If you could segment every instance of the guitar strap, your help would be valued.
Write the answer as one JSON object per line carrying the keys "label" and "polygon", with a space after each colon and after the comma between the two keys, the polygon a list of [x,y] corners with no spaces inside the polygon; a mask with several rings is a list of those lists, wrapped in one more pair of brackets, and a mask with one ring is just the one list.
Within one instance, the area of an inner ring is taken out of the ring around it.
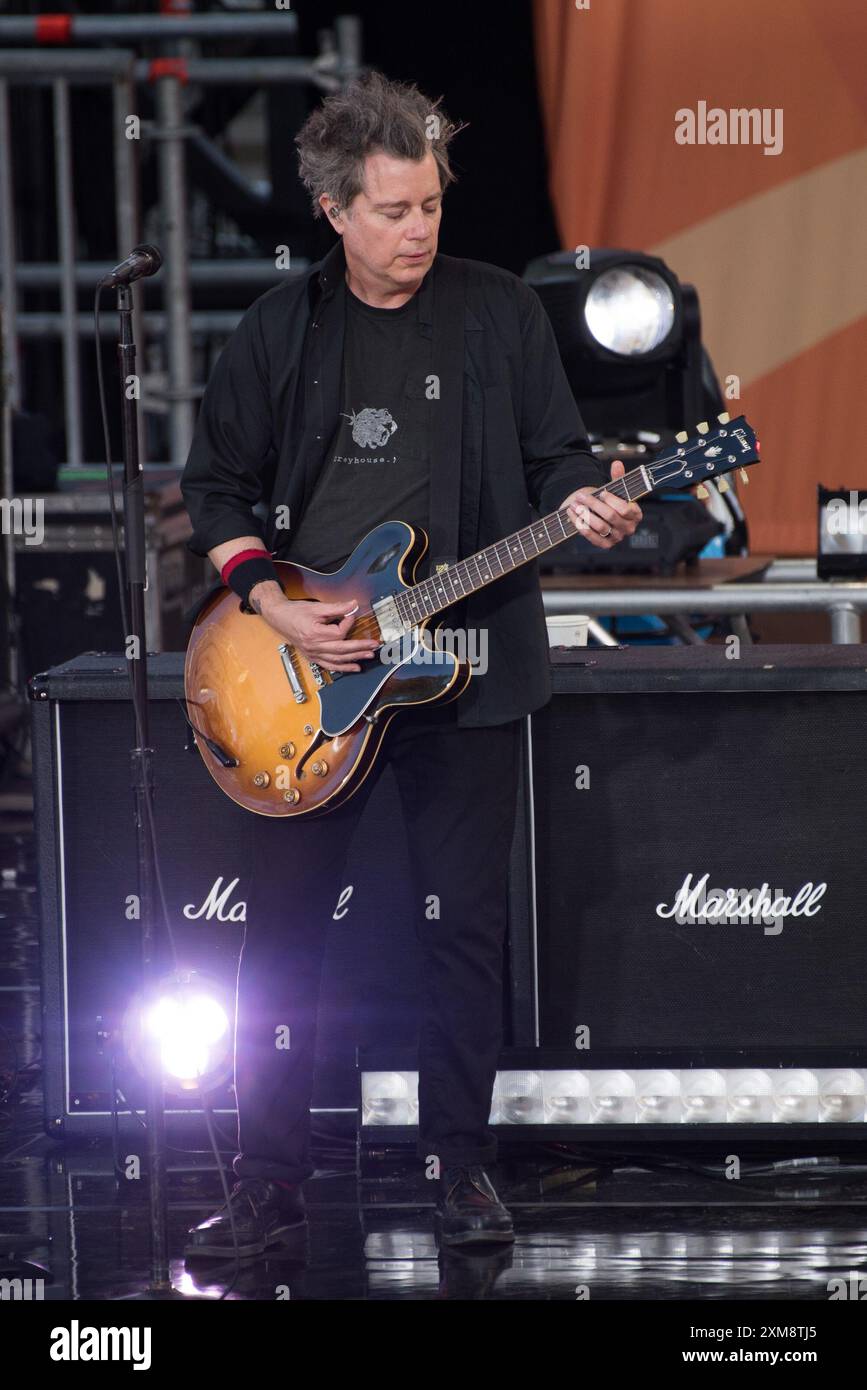
{"label": "guitar strap", "polygon": [[431,401],[429,521],[428,527],[430,547],[419,569],[419,577],[431,577],[441,567],[454,564],[458,557],[460,510],[464,363],[465,269],[461,260],[450,256],[437,259],[433,292],[433,311],[431,371],[439,380],[439,398]]}

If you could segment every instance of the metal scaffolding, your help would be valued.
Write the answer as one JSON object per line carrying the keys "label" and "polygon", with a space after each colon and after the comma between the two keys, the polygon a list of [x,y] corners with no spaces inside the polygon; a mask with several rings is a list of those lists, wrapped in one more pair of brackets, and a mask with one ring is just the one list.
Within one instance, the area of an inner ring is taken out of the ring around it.
{"label": "metal scaffolding", "polygon": [[[205,138],[184,119],[184,86],[269,85],[306,82],[322,92],[334,91],[361,71],[360,24],[354,15],[337,18],[334,32],[321,35],[318,57],[197,57],[185,41],[239,38],[281,40],[297,34],[297,16],[288,9],[266,13],[153,16],[0,16],[0,43],[51,44],[51,48],[0,48],[0,302],[3,320],[1,370],[4,382],[4,494],[12,496],[11,411],[22,409],[21,354],[24,339],[53,338],[61,343],[63,370],[62,394],[68,464],[84,464],[81,386],[81,349],[93,335],[92,318],[78,310],[77,289],[94,284],[107,267],[76,263],[75,196],[70,88],[77,84],[112,87],[115,230],[118,262],[142,238],[138,141],[127,137],[126,124],[143,83],[155,87],[155,120],[141,123],[141,138],[155,143],[165,265],[158,278],[163,288],[163,312],[147,314],[148,334],[162,338],[168,381],[160,402],[169,416],[169,462],[184,463],[192,435],[196,401],[203,387],[194,381],[193,336],[229,333],[241,315],[223,309],[191,311],[191,285],[235,283],[257,287],[274,280],[275,264],[260,259],[230,263],[220,260],[190,262],[187,206],[186,152],[188,140]],[[11,86],[50,86],[52,93],[58,262],[19,263],[15,241],[13,150],[17,149],[10,111]],[[24,312],[19,309],[21,291],[34,288],[58,288],[60,303],[57,312]],[[141,352],[145,343],[140,295],[134,329]],[[137,44],[156,45],[162,56],[141,58],[135,50]],[[121,45],[112,49],[57,46],[106,42]]]}

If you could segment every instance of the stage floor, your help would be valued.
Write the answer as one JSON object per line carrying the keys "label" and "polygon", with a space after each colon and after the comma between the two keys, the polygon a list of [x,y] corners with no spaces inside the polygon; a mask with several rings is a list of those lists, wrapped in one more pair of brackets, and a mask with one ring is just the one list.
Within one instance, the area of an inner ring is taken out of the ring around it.
{"label": "stage floor", "polygon": [[[621,1169],[603,1176],[580,1193],[538,1196],[538,1179],[545,1165],[502,1163],[496,1172],[498,1189],[514,1214],[517,1236],[514,1246],[492,1251],[439,1254],[433,1234],[432,1211],[413,1162],[381,1179],[359,1183],[354,1173],[325,1168],[306,1185],[310,1231],[280,1250],[244,1263],[228,1298],[273,1301],[282,1287],[293,1300],[358,1300],[491,1299],[575,1301],[584,1291],[595,1300],[828,1300],[829,1280],[867,1273],[867,1194],[759,1194],[722,1201],[718,1183]],[[113,1179],[110,1147],[102,1142],[72,1151],[41,1136],[35,1118],[23,1106],[13,1125],[4,1124],[0,1165],[0,1277],[44,1277],[46,1301],[126,1299],[146,1289],[149,1264],[149,1219],[144,1185]],[[170,1154],[169,1215],[172,1283],[181,1294],[219,1298],[233,1274],[232,1261],[185,1265],[180,1256],[185,1230],[220,1203],[217,1173]]]}

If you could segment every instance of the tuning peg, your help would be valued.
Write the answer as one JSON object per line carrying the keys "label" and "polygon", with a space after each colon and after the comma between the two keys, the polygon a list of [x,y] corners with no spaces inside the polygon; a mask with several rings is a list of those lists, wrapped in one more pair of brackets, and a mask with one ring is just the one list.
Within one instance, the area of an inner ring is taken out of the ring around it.
{"label": "tuning peg", "polygon": [[696,426],[697,432],[703,435],[708,433],[709,429],[709,425],[707,421],[702,421]]}
{"label": "tuning peg", "polygon": [[748,485],[750,480],[747,472],[745,468],[739,468],[739,475],[742,482],[746,485]]}
{"label": "tuning peg", "polygon": [[724,493],[731,489],[726,477],[718,477],[716,481],[716,485],[720,493]]}
{"label": "tuning peg", "polygon": [[686,431],[681,431],[676,434],[675,438],[678,443],[684,443],[688,440],[689,436]]}
{"label": "tuning peg", "polygon": [[721,424],[726,424],[730,422],[730,416],[728,412],[721,412],[717,417],[718,422]]}
{"label": "tuning peg", "polygon": [[704,500],[709,499],[710,495],[708,488],[703,484],[699,484],[696,490],[696,494],[699,499]]}

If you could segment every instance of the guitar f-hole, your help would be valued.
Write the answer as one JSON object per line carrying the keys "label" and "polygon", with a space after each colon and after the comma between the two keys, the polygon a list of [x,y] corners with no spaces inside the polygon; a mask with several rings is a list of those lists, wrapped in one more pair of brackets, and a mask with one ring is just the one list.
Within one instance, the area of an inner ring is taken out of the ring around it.
{"label": "guitar f-hole", "polygon": [[325,740],[325,736],[321,728],[317,733],[309,747],[299,759],[296,770],[296,777],[300,778],[304,776],[304,766],[313,753],[318,749]]}

